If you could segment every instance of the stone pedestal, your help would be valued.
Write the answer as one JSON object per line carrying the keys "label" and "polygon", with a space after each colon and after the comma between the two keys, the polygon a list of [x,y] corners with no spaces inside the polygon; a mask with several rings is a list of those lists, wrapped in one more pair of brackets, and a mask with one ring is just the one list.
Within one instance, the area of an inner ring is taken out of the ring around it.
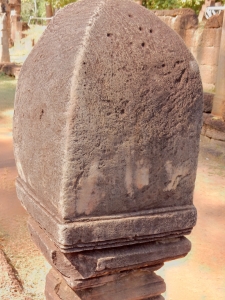
{"label": "stone pedestal", "polygon": [[192,201],[197,162],[202,110],[202,87],[197,63],[180,38],[151,12],[136,3],[125,0],[84,0],[70,5],[59,11],[50,23],[43,36],[35,46],[24,64],[19,77],[15,103],[14,126],[14,137],[15,155],[19,176],[16,183],[18,196],[30,215],[29,227],[34,240],[53,268],[47,277],[46,288],[46,299],[116,299],[120,300],[162,299],[161,295],[165,290],[165,282],[153,272],[161,267],[165,261],[182,257],[190,251],[190,242],[183,236],[190,233],[196,221],[196,211]]}

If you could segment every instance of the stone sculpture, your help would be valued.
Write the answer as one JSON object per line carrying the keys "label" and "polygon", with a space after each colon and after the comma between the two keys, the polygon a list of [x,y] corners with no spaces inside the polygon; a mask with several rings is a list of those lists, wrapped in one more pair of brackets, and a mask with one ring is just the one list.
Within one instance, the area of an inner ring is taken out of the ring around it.
{"label": "stone sculpture", "polygon": [[16,95],[14,121],[14,142],[16,163],[18,168],[17,191],[19,198],[31,216],[29,227],[34,240],[53,267],[46,280],[46,299],[128,299],[163,299],[161,295],[165,290],[164,280],[153,273],[166,261],[184,256],[190,251],[190,242],[183,236],[190,233],[196,221],[196,211],[192,202],[197,163],[202,110],[202,87],[197,63],[184,44],[181,38],[151,12],[129,0],[84,0],[68,6],[57,13],[25,62],[20,73]]}

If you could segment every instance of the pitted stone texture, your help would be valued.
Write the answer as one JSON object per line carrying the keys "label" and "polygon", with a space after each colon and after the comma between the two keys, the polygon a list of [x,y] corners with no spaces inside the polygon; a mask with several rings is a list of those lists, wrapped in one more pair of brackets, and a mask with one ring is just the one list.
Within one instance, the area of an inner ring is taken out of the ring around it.
{"label": "pitted stone texture", "polygon": [[[50,233],[59,245],[73,247],[90,243],[96,244],[105,242],[105,247],[118,236],[120,243],[126,243],[137,237],[148,240],[154,234],[168,235],[172,232],[185,232],[194,226],[196,217],[192,201],[197,161],[202,109],[202,87],[197,63],[180,38],[151,12],[133,2],[125,0],[97,0],[91,1],[84,0],[68,6],[58,12],[24,64],[19,79],[15,103],[14,130],[15,156],[19,174],[18,187],[19,197],[32,216]],[[149,216],[154,216],[155,209],[163,209],[159,217],[165,218],[159,231],[155,225],[149,230]],[[179,210],[181,214],[171,219],[172,212],[166,213],[169,208]],[[182,216],[182,208],[190,213]],[[57,229],[55,223],[59,224],[61,229]],[[130,220],[131,215],[136,221]]]}

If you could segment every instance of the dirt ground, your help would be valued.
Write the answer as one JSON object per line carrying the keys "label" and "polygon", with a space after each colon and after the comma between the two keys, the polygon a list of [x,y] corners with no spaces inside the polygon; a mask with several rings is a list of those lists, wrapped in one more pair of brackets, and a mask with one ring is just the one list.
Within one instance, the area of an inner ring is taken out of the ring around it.
{"label": "dirt ground", "polygon": [[167,285],[167,290],[164,296],[166,300],[225,300],[225,203],[225,142],[217,142],[201,136],[201,144],[195,188],[194,197],[194,203],[198,212],[198,217],[197,224],[188,238],[192,243],[192,250],[185,258],[167,263],[159,272],[164,279]]}
{"label": "dirt ground", "polygon": [[[166,280],[167,290],[164,295],[166,300],[225,300],[225,180],[225,143],[213,141],[202,137],[194,198],[194,202],[198,211],[198,222],[189,238],[192,243],[192,251],[183,259],[167,263],[158,273]],[[46,274],[49,270],[49,266],[30,238],[26,225],[27,215],[21,206],[16,196],[14,182],[17,175],[13,156],[12,143],[12,124],[13,100],[10,105],[0,109],[0,234],[0,300],[44,300],[43,294]],[[2,92],[0,83],[0,99],[3,100]]]}
{"label": "dirt ground", "polygon": [[[0,149],[1,153],[0,160],[0,201],[1,205],[0,214],[0,247],[4,252],[7,258],[8,263],[12,266],[11,270],[6,264],[6,259],[3,259],[3,253],[0,257],[0,299],[3,300],[40,300],[45,299],[43,295],[46,272],[48,272],[49,267],[30,238],[27,228],[26,222],[27,218],[27,214],[21,206],[16,195],[14,183],[17,174],[13,158],[12,145],[12,138],[10,137],[0,135]],[[15,286],[20,286],[23,288],[15,288]]]}
{"label": "dirt ground", "polygon": [[32,241],[28,232],[26,222],[27,218],[27,214],[20,204],[16,195],[14,182],[17,175],[13,154],[12,137],[12,126],[13,106],[16,80],[11,78],[0,75],[0,300],[44,300],[43,294],[46,274],[50,268]]}

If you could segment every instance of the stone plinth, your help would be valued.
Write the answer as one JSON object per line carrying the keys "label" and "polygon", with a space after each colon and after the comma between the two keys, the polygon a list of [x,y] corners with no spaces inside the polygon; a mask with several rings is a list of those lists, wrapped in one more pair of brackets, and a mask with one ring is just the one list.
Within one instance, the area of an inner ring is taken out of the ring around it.
{"label": "stone plinth", "polygon": [[[91,1],[85,0],[68,6],[58,12],[25,62],[20,73],[16,96],[14,120],[14,135],[15,155],[19,176],[17,180],[17,192],[19,198],[31,216],[30,229],[35,241],[55,270],[49,274],[46,287],[47,299],[116,299],[161,299],[160,295],[165,289],[164,281],[153,273],[164,261],[184,256],[190,249],[190,243],[182,236],[190,232],[196,221],[196,212],[192,200],[196,172],[202,109],[202,89],[198,65],[180,38],[151,12],[134,2],[114,0]],[[55,289],[62,294],[55,293]]]}

